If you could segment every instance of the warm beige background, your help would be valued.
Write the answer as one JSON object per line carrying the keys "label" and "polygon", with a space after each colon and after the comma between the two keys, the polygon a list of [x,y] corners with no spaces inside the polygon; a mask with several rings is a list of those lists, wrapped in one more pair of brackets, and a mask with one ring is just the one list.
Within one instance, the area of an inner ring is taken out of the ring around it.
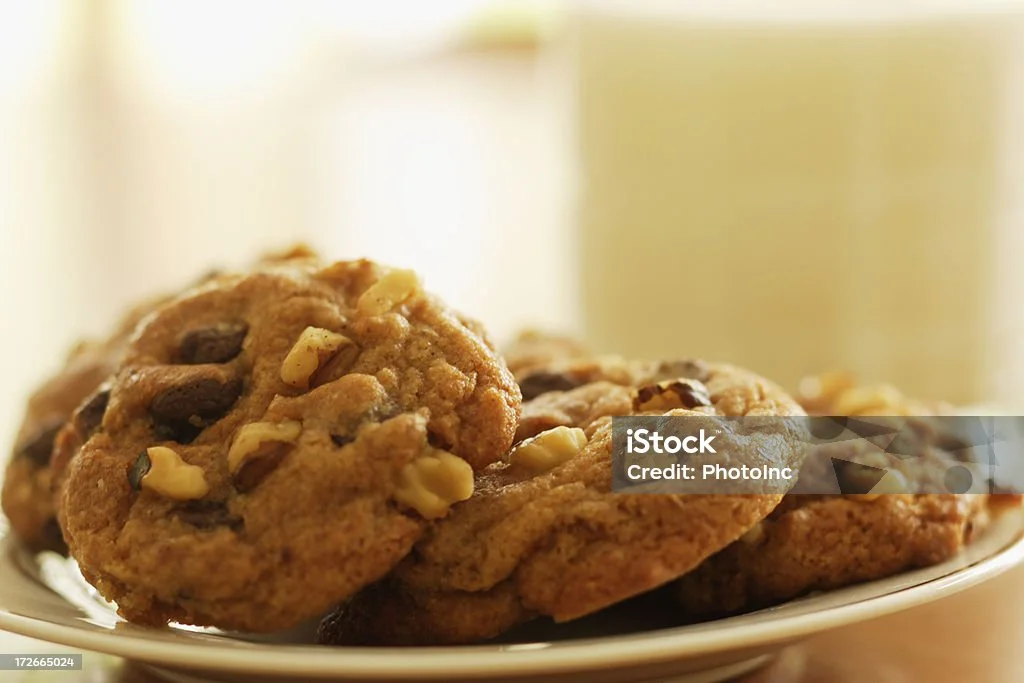
{"label": "warm beige background", "polygon": [[[484,321],[499,339],[528,321],[559,329],[573,326],[572,263],[564,221],[566,151],[557,72],[532,50],[484,51],[470,58],[451,56],[452,33],[483,0],[449,0],[411,9],[400,2],[364,3],[127,2],[43,0],[0,6],[0,318],[6,326],[0,342],[5,381],[0,384],[0,435],[11,435],[25,394],[44,374],[54,370],[75,337],[105,330],[129,301],[182,284],[216,265],[243,263],[263,250],[305,239],[337,258],[368,256],[421,270],[428,287]],[[488,40],[517,37],[485,31]]]}

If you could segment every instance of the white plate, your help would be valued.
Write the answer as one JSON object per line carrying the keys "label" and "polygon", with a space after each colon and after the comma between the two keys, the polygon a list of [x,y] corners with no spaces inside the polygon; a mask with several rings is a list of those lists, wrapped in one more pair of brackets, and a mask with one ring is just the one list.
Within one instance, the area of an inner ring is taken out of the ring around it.
{"label": "white plate", "polygon": [[1024,558],[1024,513],[1016,511],[1003,515],[962,555],[941,565],[858,586],[797,600],[774,608],[700,624],[683,625],[671,602],[657,595],[622,605],[590,618],[560,626],[538,621],[504,638],[500,643],[448,648],[346,648],[309,645],[309,630],[260,638],[225,634],[212,630],[179,628],[149,629],[122,622],[81,579],[73,563],[53,555],[29,556],[8,538],[0,542],[0,629],[62,644],[146,662],[174,680],[254,680],[254,675],[271,680],[286,678],[354,681],[491,680],[577,681],[582,673],[590,683],[666,680],[702,683],[733,677],[764,663],[773,652],[802,636],[913,607],[959,591],[1001,573]]}

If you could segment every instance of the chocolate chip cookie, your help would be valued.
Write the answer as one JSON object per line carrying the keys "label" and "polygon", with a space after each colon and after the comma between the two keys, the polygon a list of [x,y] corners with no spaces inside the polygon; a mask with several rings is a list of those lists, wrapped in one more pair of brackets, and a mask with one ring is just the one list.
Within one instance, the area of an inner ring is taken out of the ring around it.
{"label": "chocolate chip cookie", "polygon": [[[888,470],[871,493],[858,495],[816,495],[792,493],[769,516],[740,539],[679,580],[675,588],[683,607],[695,616],[713,616],[767,606],[817,590],[825,590],[889,576],[908,569],[937,563],[956,555],[988,522],[992,508],[1014,500],[982,494],[948,493],[944,487],[944,475],[964,457],[961,447],[949,436],[925,428],[905,431],[916,438],[901,445],[900,452],[914,455],[911,459],[880,450],[869,440],[844,441],[835,445],[838,458]],[[829,415],[925,416],[941,406],[907,398],[891,386],[859,387],[846,375],[833,374],[804,381],[798,397],[811,412]],[[798,490],[826,475],[827,459],[810,458],[801,472]]]}
{"label": "chocolate chip cookie", "polygon": [[[734,495],[637,495],[612,492],[611,419],[612,414],[803,415],[799,406],[776,386],[746,371],[726,365],[689,362],[675,364],[676,378],[637,388],[605,381],[539,397],[525,404],[525,413],[531,413],[531,403],[542,401],[561,423],[519,443],[502,463],[489,466],[477,479],[473,497],[455,507],[447,518],[432,525],[411,555],[383,581],[355,596],[321,623],[320,642],[356,644],[422,644],[470,642],[490,638],[535,615],[549,615],[559,622],[574,619],[671,581],[748,531],[780,502],[782,494]],[[577,410],[576,406],[603,398],[607,409]],[[793,443],[784,455],[794,463],[800,451]]]}
{"label": "chocolate chip cookie", "polygon": [[485,467],[508,451],[518,418],[520,393],[506,367],[472,324],[423,291],[415,274],[361,260],[322,266],[310,259],[265,264],[249,274],[222,275],[164,306],[137,330],[113,379],[101,421],[69,464],[61,489],[60,519],[71,551],[86,578],[130,620],[154,625],[173,621],[247,631],[277,631],[316,615],[383,575],[409,552],[430,519],[443,518],[451,504],[472,495],[473,469]]}

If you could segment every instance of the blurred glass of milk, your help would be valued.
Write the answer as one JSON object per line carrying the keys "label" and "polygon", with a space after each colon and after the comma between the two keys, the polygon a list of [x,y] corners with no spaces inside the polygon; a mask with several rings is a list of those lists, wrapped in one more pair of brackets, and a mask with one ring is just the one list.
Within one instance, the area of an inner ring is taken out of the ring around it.
{"label": "blurred glass of milk", "polygon": [[593,0],[579,4],[572,25],[580,182],[577,218],[585,332],[601,349],[652,357],[695,355],[745,364],[791,387],[804,374],[834,368],[850,369],[871,380],[891,381],[916,394],[958,401],[1020,400],[1024,382],[1024,274],[1018,264],[1024,254],[1024,55],[1021,26],[1024,2],[898,2],[891,0],[841,2],[670,2]]}

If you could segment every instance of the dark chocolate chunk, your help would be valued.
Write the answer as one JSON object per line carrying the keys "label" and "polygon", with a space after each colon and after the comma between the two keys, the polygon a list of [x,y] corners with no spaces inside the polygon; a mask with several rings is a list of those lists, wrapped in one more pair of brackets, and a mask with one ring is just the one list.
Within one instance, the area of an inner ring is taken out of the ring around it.
{"label": "dark chocolate chunk", "polygon": [[193,500],[177,506],[172,510],[172,514],[184,522],[199,529],[207,530],[226,527],[236,532],[240,531],[244,525],[244,521],[241,517],[230,513],[226,501],[210,500]]}
{"label": "dark chocolate chunk", "polygon": [[162,438],[176,441],[180,443],[191,443],[205,427],[219,420],[234,404],[241,392],[242,384],[240,380],[234,378],[223,383],[212,378],[200,378],[165,390],[156,397],[150,406],[150,413],[153,419],[155,433]]}
{"label": "dark chocolate chunk", "polygon": [[585,383],[582,378],[564,373],[558,373],[543,371],[537,371],[522,378],[519,383],[523,400],[530,400],[544,394],[554,391],[567,391],[578,387]]}
{"label": "dark chocolate chunk", "polygon": [[217,325],[191,330],[184,335],[180,343],[179,356],[182,363],[192,364],[224,363],[233,359],[239,354],[248,331],[248,326],[243,323],[218,323]]}
{"label": "dark chocolate chunk", "polygon": [[101,425],[110,397],[110,387],[101,387],[88,398],[76,411],[73,417],[73,424],[83,442],[87,440]]}
{"label": "dark chocolate chunk", "polygon": [[202,432],[205,427],[196,425],[187,421],[172,421],[168,422],[154,422],[153,432],[159,441],[172,441],[182,444],[191,444]]}

